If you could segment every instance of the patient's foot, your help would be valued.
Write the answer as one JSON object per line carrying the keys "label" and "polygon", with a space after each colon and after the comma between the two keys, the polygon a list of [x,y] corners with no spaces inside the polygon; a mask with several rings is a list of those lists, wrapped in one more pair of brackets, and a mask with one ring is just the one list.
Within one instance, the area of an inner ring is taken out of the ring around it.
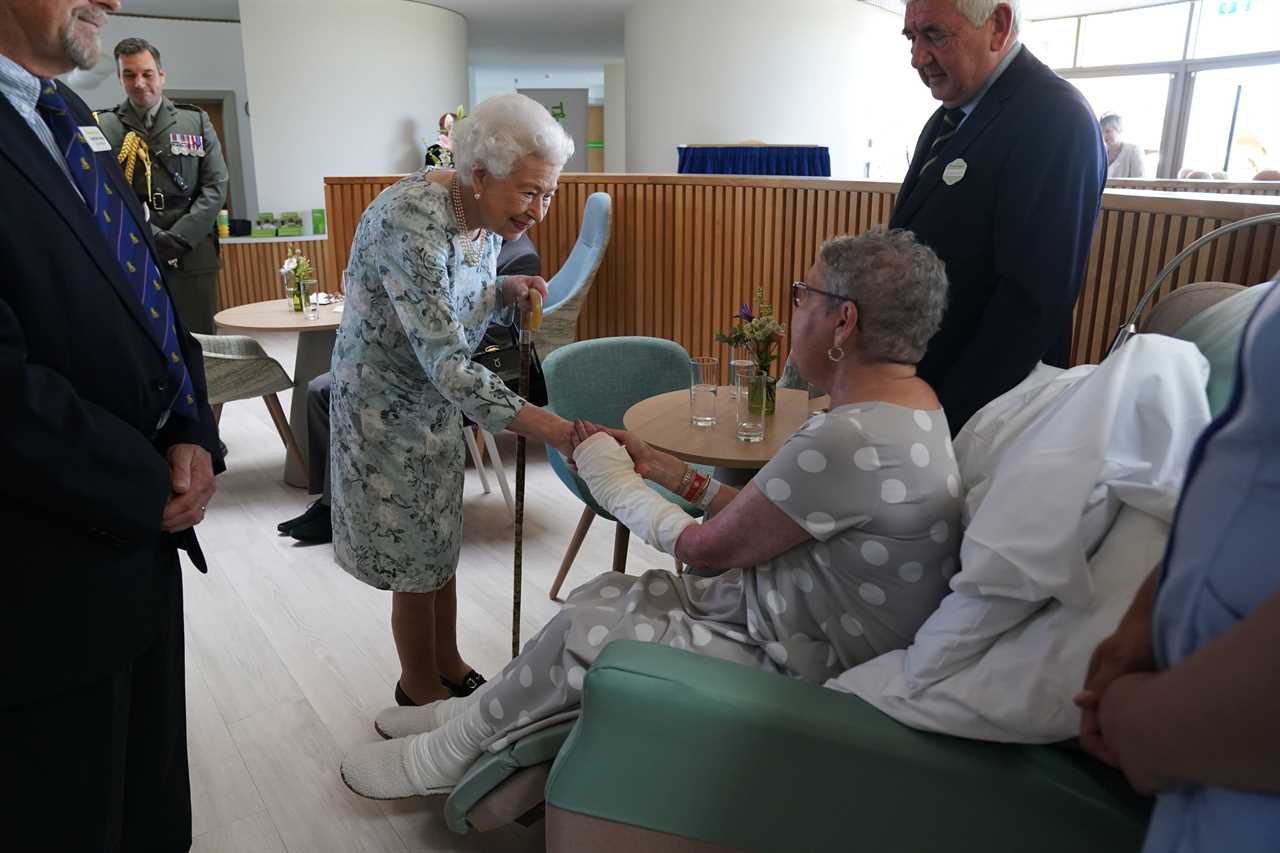
{"label": "patient's foot", "polygon": [[451,698],[431,702],[421,706],[395,707],[385,709],[375,717],[374,728],[380,736],[387,739],[402,738],[435,730],[442,727],[465,708],[467,703],[463,699]]}
{"label": "patient's foot", "polygon": [[482,744],[494,734],[494,730],[484,719],[478,707],[470,707],[438,729],[427,733],[360,747],[348,754],[340,765],[343,781],[355,792],[370,799],[394,799],[450,792],[482,751]]}
{"label": "patient's foot", "polygon": [[453,785],[431,787],[422,777],[417,767],[417,759],[412,738],[403,738],[360,747],[347,754],[341,764],[340,771],[343,781],[354,792],[369,799],[388,800],[448,792]]}

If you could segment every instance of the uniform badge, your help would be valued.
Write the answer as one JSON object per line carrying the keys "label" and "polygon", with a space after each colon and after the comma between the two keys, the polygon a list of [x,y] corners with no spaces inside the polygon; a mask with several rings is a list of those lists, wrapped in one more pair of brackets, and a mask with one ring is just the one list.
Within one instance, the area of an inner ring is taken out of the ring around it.
{"label": "uniform badge", "polygon": [[961,181],[965,176],[967,169],[967,164],[965,160],[958,158],[947,164],[943,171],[942,180],[946,185],[951,186]]}
{"label": "uniform badge", "polygon": [[206,153],[204,145],[204,139],[202,135],[197,134],[192,136],[193,144],[193,153],[198,157],[204,157]]}

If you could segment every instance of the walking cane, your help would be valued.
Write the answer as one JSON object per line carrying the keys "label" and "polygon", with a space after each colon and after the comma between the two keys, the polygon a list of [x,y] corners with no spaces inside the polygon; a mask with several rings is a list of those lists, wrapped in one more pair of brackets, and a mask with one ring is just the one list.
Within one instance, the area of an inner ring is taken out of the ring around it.
{"label": "walking cane", "polygon": [[[525,484],[526,438],[522,435],[517,438],[515,502],[512,638],[512,658],[516,657],[520,650],[520,634],[522,579],[522,550]],[[519,395],[527,400],[529,394],[532,342],[532,332],[539,328],[542,320],[542,294],[531,288],[529,292],[531,310],[522,314],[519,341],[520,358]]]}

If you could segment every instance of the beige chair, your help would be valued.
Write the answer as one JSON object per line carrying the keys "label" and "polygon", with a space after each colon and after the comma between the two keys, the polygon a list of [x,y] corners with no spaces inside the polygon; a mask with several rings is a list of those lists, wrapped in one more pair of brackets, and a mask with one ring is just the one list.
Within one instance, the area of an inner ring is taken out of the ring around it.
{"label": "beige chair", "polygon": [[209,400],[216,421],[220,420],[223,403],[261,397],[287,450],[302,470],[304,481],[307,476],[306,460],[297,443],[277,396],[278,391],[293,389],[293,381],[277,361],[269,356],[255,339],[240,335],[214,335],[192,334],[203,348],[203,360]]}
{"label": "beige chair", "polygon": [[1223,282],[1201,282],[1182,286],[1163,298],[1152,307],[1145,320],[1139,324],[1143,332],[1173,335],[1193,317],[1206,308],[1244,289],[1242,285]]}

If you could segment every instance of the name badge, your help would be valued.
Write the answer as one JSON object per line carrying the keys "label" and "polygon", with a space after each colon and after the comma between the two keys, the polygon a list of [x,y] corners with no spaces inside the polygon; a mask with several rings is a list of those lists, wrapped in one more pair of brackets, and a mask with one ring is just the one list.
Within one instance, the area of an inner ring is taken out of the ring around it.
{"label": "name badge", "polygon": [[81,136],[84,140],[94,152],[99,152],[110,151],[111,147],[109,142],[98,126],[89,125],[91,126],[81,126],[78,128]]}
{"label": "name badge", "polygon": [[956,184],[963,179],[967,170],[967,164],[964,159],[957,158],[946,165],[943,172],[942,179],[945,184],[949,186]]}

